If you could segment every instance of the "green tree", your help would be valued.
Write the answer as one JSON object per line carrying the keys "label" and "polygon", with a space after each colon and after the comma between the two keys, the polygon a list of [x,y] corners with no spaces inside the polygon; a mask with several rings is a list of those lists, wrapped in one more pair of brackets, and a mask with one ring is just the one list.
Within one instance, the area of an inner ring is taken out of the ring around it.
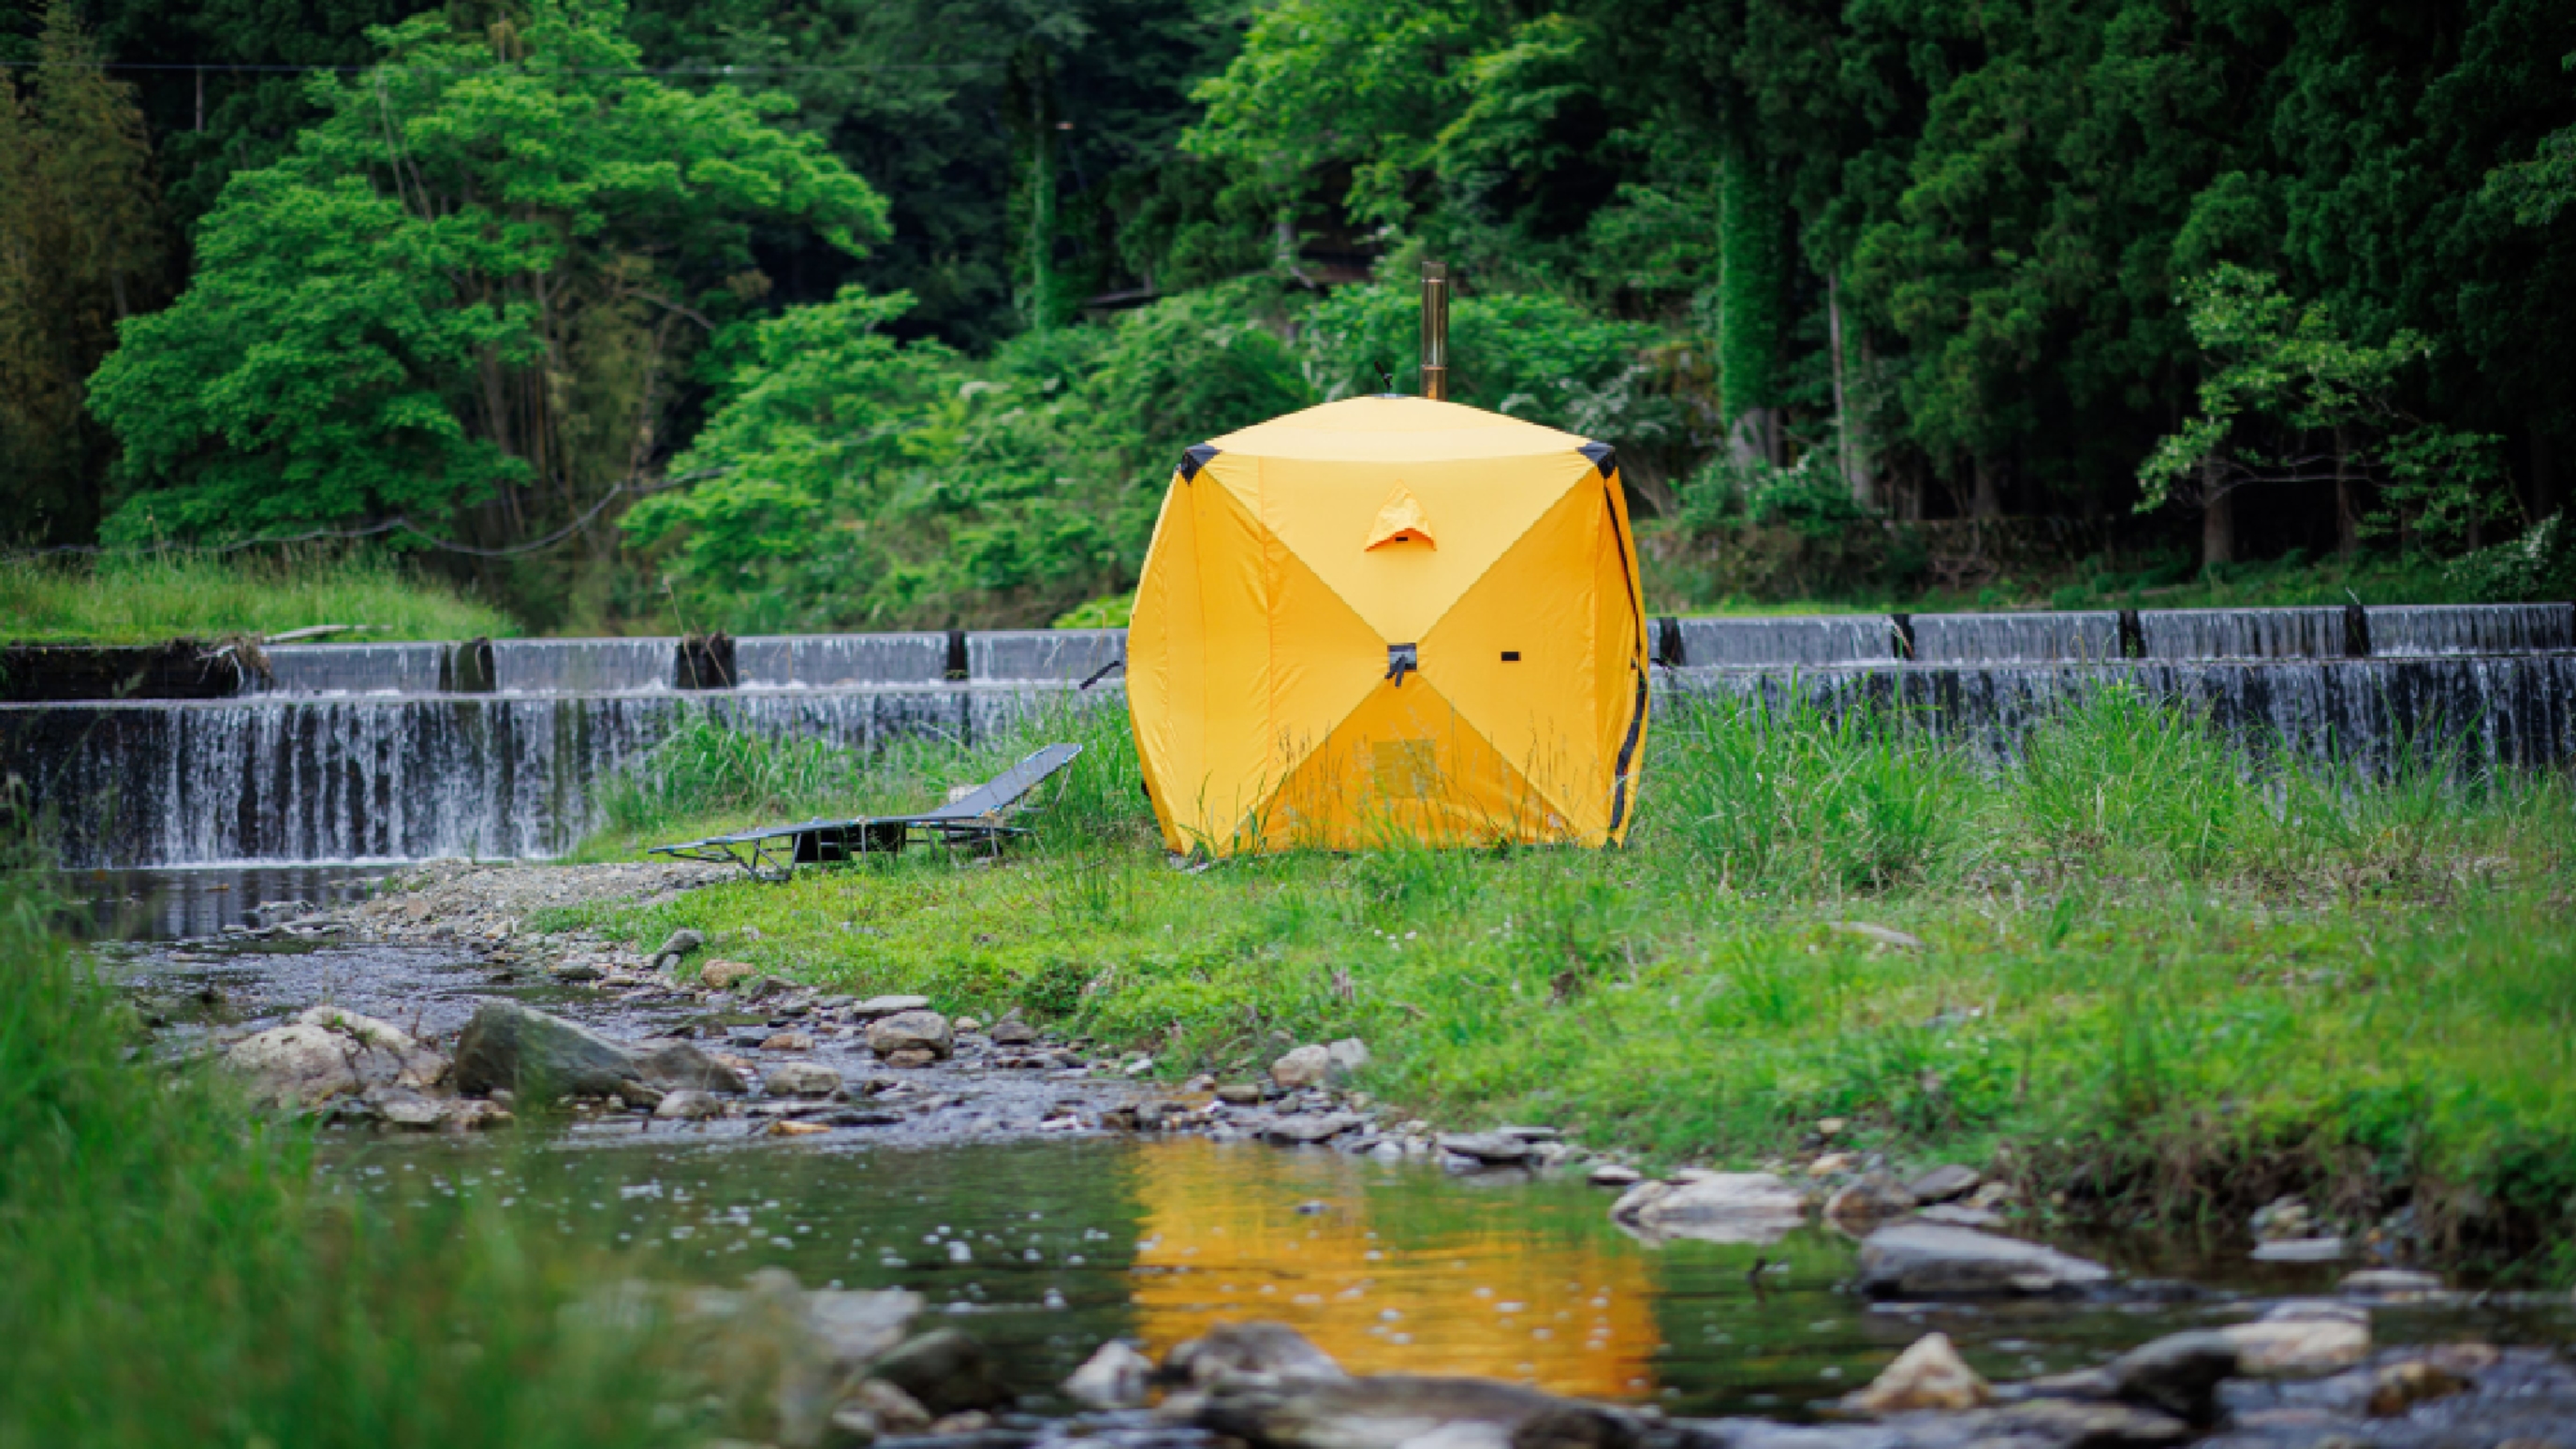
{"label": "green tree", "polygon": [[[2345,553],[2365,527],[2400,533],[2409,541],[2464,539],[2472,519],[2493,510],[2497,438],[2427,424],[2394,402],[2401,372],[2431,355],[2423,336],[2403,329],[2379,346],[2353,343],[2324,304],[2297,306],[2269,275],[2225,265],[2185,290],[2191,332],[2214,370],[2198,389],[2199,412],[2159,443],[2141,470],[2141,513],[2175,502],[2211,511],[2239,488],[2329,480],[2335,487]],[[2373,488],[2385,496],[2385,511],[2366,516],[2363,494]]]}
{"label": "green tree", "polygon": [[645,75],[607,0],[540,0],[524,29],[504,23],[469,37],[432,15],[377,33],[387,58],[359,77],[314,79],[314,102],[327,113],[276,166],[235,175],[200,233],[198,275],[171,309],[126,324],[123,346],[96,377],[92,404],[123,440],[127,494],[109,526],[117,538],[237,536],[394,516],[501,545],[587,518],[666,451],[686,363],[705,332],[766,288],[751,251],[757,228],[807,228],[848,252],[883,230],[883,201],[811,138],[785,135],[764,119],[784,103],[720,87],[694,95]]}
{"label": "green tree", "polygon": [[117,323],[159,304],[170,263],[147,139],[130,89],[108,77],[69,0],[53,0],[46,9],[26,93],[0,72],[0,495],[8,499],[0,540],[48,544],[84,543],[95,534],[100,487],[113,451],[112,440],[83,410],[87,379],[115,344]]}

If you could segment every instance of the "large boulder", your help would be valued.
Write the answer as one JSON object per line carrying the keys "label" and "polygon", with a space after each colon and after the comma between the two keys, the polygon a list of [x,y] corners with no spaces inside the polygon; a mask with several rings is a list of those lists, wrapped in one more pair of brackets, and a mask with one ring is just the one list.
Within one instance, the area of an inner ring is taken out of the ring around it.
{"label": "large boulder", "polygon": [[458,1090],[478,1094],[508,1088],[523,1101],[570,1097],[614,1097],[659,1101],[659,1092],[645,1083],[638,1054],[584,1027],[510,1001],[488,999],[480,1004],[458,1040],[454,1071]]}
{"label": "large boulder", "polygon": [[1147,1401],[1154,1372],[1153,1362],[1125,1341],[1113,1340],[1105,1343],[1061,1385],[1067,1396],[1092,1409],[1116,1410],[1139,1407]]}
{"label": "large boulder", "polygon": [[871,1376],[898,1387],[935,1415],[993,1408],[1009,1398],[995,1366],[979,1341],[957,1329],[940,1329],[906,1341],[877,1359],[870,1371]]}
{"label": "large boulder", "polygon": [[878,1057],[890,1057],[900,1051],[928,1051],[934,1058],[945,1059],[952,1055],[954,1043],[950,1019],[932,1010],[911,1010],[896,1013],[871,1022],[866,1030],[866,1044]]}
{"label": "large boulder", "polygon": [[1956,1226],[1916,1221],[1880,1228],[1863,1241],[1859,1256],[1859,1279],[1864,1291],[1881,1298],[1922,1298],[2067,1294],[2105,1284],[2113,1277],[2107,1267],[2045,1246]]}
{"label": "large boulder", "polygon": [[2369,1313],[2355,1306],[2326,1301],[2295,1301],[2275,1306],[2260,1319],[2215,1330],[2235,1344],[2239,1357],[2239,1372],[2250,1377],[2305,1376],[2337,1371],[2362,1361],[2373,1344]]}
{"label": "large boulder", "polygon": [[1806,1194],[1779,1177],[1766,1173],[1710,1173],[1674,1182],[1645,1182],[1630,1189],[1613,1205],[1612,1216],[1654,1238],[1683,1238],[1724,1243],[1763,1244],[1775,1242],[1805,1221]]}
{"label": "large boulder", "polygon": [[763,1085],[766,1096],[777,1097],[826,1098],[843,1087],[843,1078],[837,1070],[815,1061],[791,1061],[772,1067],[764,1074]]}
{"label": "large boulder", "polygon": [[246,1079],[253,1097],[265,1104],[288,1108],[313,1108],[337,1096],[362,1094],[374,1087],[398,1087],[416,1091],[436,1085],[449,1072],[449,1061],[390,1024],[328,1005],[309,1008],[293,1022],[255,1034],[232,1046],[226,1062]]}
{"label": "large boulder", "polygon": [[921,1306],[920,1296],[906,1291],[801,1291],[792,1273],[771,1267],[751,1274],[741,1290],[689,1290],[677,1296],[674,1318],[691,1337],[691,1359],[730,1403],[731,1415],[783,1449],[809,1449],[823,1442],[846,1386],[872,1362],[899,1344]]}
{"label": "large boulder", "polygon": [[1270,1074],[1276,1084],[1291,1091],[1324,1084],[1331,1071],[1332,1059],[1329,1048],[1321,1045],[1304,1045],[1284,1054],[1271,1065]]}

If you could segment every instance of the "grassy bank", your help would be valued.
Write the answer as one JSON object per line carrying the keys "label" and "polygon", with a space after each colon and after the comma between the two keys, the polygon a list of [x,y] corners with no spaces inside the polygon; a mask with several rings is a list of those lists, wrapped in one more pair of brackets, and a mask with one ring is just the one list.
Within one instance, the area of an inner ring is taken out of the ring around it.
{"label": "grassy bank", "polygon": [[48,929],[47,905],[19,876],[0,872],[0,954],[10,962],[10,988],[0,999],[0,1322],[0,1444],[134,1445],[615,1446],[675,1442],[684,1436],[649,1418],[662,1368],[626,1326],[564,1308],[605,1266],[586,1255],[522,1241],[471,1188],[394,1211],[316,1185],[309,1132],[255,1117],[211,1071],[162,1067],[131,1057],[141,1038],[133,1016]]}
{"label": "grassy bank", "polygon": [[521,631],[509,616],[409,567],[366,557],[280,559],[174,553],[108,558],[97,563],[0,560],[0,626],[9,641],[140,643],[180,637],[210,638],[244,634],[272,635],[324,625],[364,626],[320,636],[330,642],[374,642],[511,636]]}
{"label": "grassy bank", "polygon": [[[2567,929],[2576,801],[2562,775],[2457,778],[2419,767],[2385,778],[2265,769],[2173,714],[2115,695],[2038,733],[2022,766],[1998,771],[1906,732],[1720,710],[1658,722],[1638,837],[1625,852],[1392,850],[1356,855],[1295,854],[1176,873],[1152,837],[1116,712],[1069,727],[1090,746],[1067,792],[1038,810],[1038,843],[991,868],[918,852],[767,885],[723,885],[652,909],[583,916],[646,943],[683,924],[713,933],[719,953],[845,990],[921,990],[952,1009],[990,1013],[1011,1005],[1155,1056],[1163,1075],[1254,1071],[1288,1043],[1356,1033],[1378,1053],[1368,1087],[1453,1125],[1540,1119],[1654,1159],[1749,1163],[1813,1147],[1819,1119],[1847,1118],[1845,1142],[1910,1161],[1965,1160],[2007,1171],[2084,1213],[2223,1219],[2290,1190],[2359,1226],[2410,1203],[2424,1252],[2486,1257],[2563,1275],[2576,1264],[2537,1256],[2565,1230],[2576,1171],[2576,933]],[[741,816],[769,750],[750,744],[725,757],[700,742],[645,767],[656,783],[596,854]],[[998,763],[1008,749],[843,764],[842,798],[914,803]],[[1848,929],[1853,922],[1910,934],[1921,950]],[[832,809],[832,789],[792,803]]]}

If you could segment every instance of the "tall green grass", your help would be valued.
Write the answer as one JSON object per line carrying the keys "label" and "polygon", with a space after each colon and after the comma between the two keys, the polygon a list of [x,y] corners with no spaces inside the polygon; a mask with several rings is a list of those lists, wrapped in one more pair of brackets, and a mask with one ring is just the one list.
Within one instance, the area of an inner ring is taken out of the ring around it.
{"label": "tall green grass", "polygon": [[21,872],[0,873],[0,956],[10,961],[9,988],[0,995],[0,1344],[0,1444],[358,1446],[619,1446],[672,1442],[678,1435],[652,1417],[665,1366],[631,1324],[569,1309],[607,1264],[520,1239],[489,1205],[471,1198],[393,1208],[317,1185],[309,1132],[255,1116],[211,1070],[151,1062],[130,1011],[49,928],[49,906]]}
{"label": "tall green grass", "polygon": [[0,561],[0,629],[8,640],[136,644],[174,638],[280,633],[321,625],[367,626],[361,631],[328,635],[333,643],[506,637],[522,632],[508,614],[416,569],[371,555],[257,557],[247,554],[218,556],[174,551],[105,557],[94,563],[20,559]]}

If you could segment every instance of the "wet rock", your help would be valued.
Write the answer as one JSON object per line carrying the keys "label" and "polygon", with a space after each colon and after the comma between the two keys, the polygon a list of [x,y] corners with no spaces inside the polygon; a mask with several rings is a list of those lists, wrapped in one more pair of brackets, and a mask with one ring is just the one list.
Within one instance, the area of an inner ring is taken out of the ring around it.
{"label": "wet rock", "polygon": [[1863,1241],[1858,1259],[1861,1287],[1874,1297],[1891,1298],[2063,1294],[2107,1283],[2113,1275],[2102,1265],[2040,1245],[1954,1226],[1916,1221],[1880,1228]]}
{"label": "wet rock", "polygon": [[759,968],[748,963],[723,960],[711,960],[699,971],[700,983],[711,990],[729,990],[760,975]]}
{"label": "wet rock", "polygon": [[1612,1210],[1613,1217],[1652,1234],[1707,1241],[1756,1244],[1774,1242],[1805,1221],[1806,1197],[1800,1190],[1770,1173],[1695,1173],[1685,1181],[1641,1183],[1620,1198]]}
{"label": "wet rock", "polygon": [[1324,1142],[1362,1125],[1363,1119],[1353,1114],[1341,1113],[1325,1113],[1293,1116],[1277,1119],[1262,1129],[1263,1139],[1283,1144],[1302,1145]]}
{"label": "wet rock", "polygon": [[1154,1370],[1153,1362],[1124,1341],[1112,1340],[1104,1344],[1063,1383],[1062,1388],[1068,1397],[1093,1409],[1112,1410],[1139,1407],[1146,1402]]}
{"label": "wet rock", "polygon": [[1198,1338],[1177,1343],[1168,1353],[1159,1373],[1165,1381],[1203,1388],[1239,1381],[1262,1383],[1304,1383],[1343,1379],[1348,1376],[1336,1361],[1288,1326],[1263,1319],[1217,1326]]}
{"label": "wet rock", "polygon": [[1518,1165],[1531,1157],[1532,1147],[1529,1141],[1506,1130],[1487,1133],[1442,1135],[1438,1140],[1440,1150],[1489,1166]]}
{"label": "wet rock", "polygon": [[1263,1090],[1256,1084],[1241,1083],[1221,1085],[1214,1090],[1219,1101],[1232,1105],[1243,1106],[1256,1105],[1263,1100]]}
{"label": "wet rock", "polygon": [[652,955],[649,968],[657,972],[670,968],[676,968],[684,957],[704,946],[704,937],[699,931],[683,928],[674,931]]}
{"label": "wet rock", "polygon": [[1481,1449],[1629,1449],[1638,1439],[1635,1421],[1625,1415],[1510,1384],[1477,1379],[1382,1375],[1298,1383],[1228,1383],[1211,1392],[1192,1417],[1197,1426],[1271,1449]]}
{"label": "wet rock", "polygon": [[2156,1411],[2116,1402],[2093,1402],[2065,1399],[2036,1399],[1977,1414],[1958,1426],[1972,1431],[1962,1439],[1974,1445],[2037,1449],[2159,1449],[2186,1444],[2195,1433],[2185,1422]]}
{"label": "wet rock", "polygon": [[848,1008],[848,1014],[853,1018],[871,1020],[929,1008],[932,1003],[928,997],[913,995],[885,995],[859,1001]]}
{"label": "wet rock", "polygon": [[1904,1190],[1920,1204],[1946,1203],[1965,1196],[1974,1191],[1980,1183],[1980,1174],[1973,1169],[1958,1165],[1947,1165],[1933,1168],[1916,1176],[1904,1184]]}
{"label": "wet rock", "polygon": [[389,1126],[416,1131],[434,1130],[444,1124],[450,1104],[406,1088],[394,1087],[378,1087],[367,1090],[363,1099],[375,1111],[378,1118]]}
{"label": "wet rock", "polygon": [[817,1062],[784,1062],[771,1068],[764,1076],[763,1088],[766,1095],[776,1098],[821,1098],[841,1089],[844,1080],[837,1070]]}
{"label": "wet rock", "polygon": [[2473,1386],[2467,1378],[2427,1359],[2410,1359],[2383,1366],[2373,1375],[2366,1409],[2372,1417],[2398,1417],[2410,1413],[2417,1404],[2469,1392]]}
{"label": "wet rock", "polygon": [[1937,1332],[1923,1336],[1901,1354],[1866,1387],[1844,1399],[1845,1408],[1872,1417],[1919,1411],[1961,1412],[1990,1404],[1994,1396],[1991,1386],[1960,1358],[1947,1336]]}
{"label": "wet rock", "polygon": [[2301,1199],[2291,1196],[2277,1199],[2254,1213],[2248,1224],[2253,1234],[2260,1242],[2301,1238],[2310,1235],[2312,1220],[2310,1210]]}
{"label": "wet rock", "polygon": [[2238,1343],[2221,1330],[2194,1330],[2163,1336],[2117,1357],[2102,1372],[2114,1397],[2167,1414],[2191,1424],[2207,1426],[2219,1418],[2218,1389],[2224,1381],[2240,1374],[2241,1353]]}
{"label": "wet rock", "polygon": [[1806,1170],[1810,1177],[1819,1178],[1831,1177],[1852,1170],[1860,1161],[1855,1154],[1847,1152],[1834,1152],[1821,1155],[1809,1164]]}
{"label": "wet rock", "polygon": [[958,1034],[976,1033],[982,1031],[982,1024],[978,1019],[971,1017],[959,1017],[953,1023],[953,1031]]}
{"label": "wet rock", "polygon": [[282,1108],[312,1108],[338,1096],[354,1096],[379,1085],[419,1090],[436,1085],[451,1069],[448,1061],[390,1024],[330,1006],[318,1006],[301,1013],[293,1022],[255,1034],[233,1045],[224,1058],[231,1069],[246,1078],[253,1099]]}
{"label": "wet rock", "polygon": [[2368,1313],[2349,1305],[2329,1302],[2303,1301],[2278,1305],[2256,1321],[2217,1329],[2238,1347],[2239,1372],[2251,1376],[2305,1376],[2331,1372],[2356,1364],[2370,1351],[2371,1335]]}
{"label": "wet rock", "polygon": [[2279,1262],[2327,1262],[2339,1260],[2346,1255],[2346,1243],[2341,1237],[2313,1237],[2292,1239],[2279,1239],[2263,1242],[2253,1249],[2250,1255],[2256,1261]]}
{"label": "wet rock", "polygon": [[2338,1286],[2340,1291],[2348,1295],[2385,1300],[2404,1301],[2437,1295],[2445,1291],[2444,1280],[2437,1274],[2409,1270],[2376,1269],[2356,1271],[2345,1275]]}
{"label": "wet rock", "polygon": [[629,1099],[658,1098],[658,1092],[644,1083],[637,1055],[587,1028],[509,1001],[482,1001],[458,1040],[454,1069],[458,1089],[475,1094],[506,1087],[523,1099],[576,1096],[617,1096]]}
{"label": "wet rock", "polygon": [[747,1090],[743,1077],[738,1071],[688,1043],[672,1042],[639,1053],[636,1064],[646,1083],[667,1090],[690,1090],[723,1094],[741,1094]]}
{"label": "wet rock", "polygon": [[909,1291],[803,1293],[792,1274],[774,1267],[750,1274],[741,1290],[688,1290],[671,1298],[673,1321],[690,1336],[693,1362],[732,1400],[738,1417],[782,1446],[810,1447],[824,1441],[829,1418],[851,1376],[900,1339],[922,1301]]}
{"label": "wet rock", "polygon": [[1885,1172],[1870,1172],[1835,1192],[1828,1200],[1824,1209],[1825,1216],[1838,1225],[1858,1230],[1875,1223],[1903,1216],[1916,1208],[1916,1198]]}
{"label": "wet rock", "polygon": [[770,1123],[767,1129],[768,1136],[793,1137],[825,1134],[831,1129],[826,1124],[781,1118]]}
{"label": "wet rock", "polygon": [[935,1416],[994,1407],[1008,1398],[995,1368],[980,1342],[957,1329],[940,1329],[908,1340],[876,1360],[871,1375],[904,1391]]}
{"label": "wet rock", "polygon": [[936,1053],[925,1049],[901,1049],[886,1054],[882,1059],[887,1066],[902,1069],[916,1069],[934,1065],[939,1058]]}
{"label": "wet rock", "polygon": [[594,962],[577,961],[554,966],[549,973],[556,980],[569,983],[586,983],[599,981],[605,977],[605,971]]}
{"label": "wet rock", "polygon": [[1953,1203],[1921,1208],[1916,1215],[1922,1220],[1975,1229],[1990,1229],[2002,1226],[2005,1220],[1999,1213]]}
{"label": "wet rock", "polygon": [[1608,1188],[1625,1188],[1635,1185],[1642,1180],[1642,1174],[1633,1168],[1617,1164],[1602,1164],[1592,1169],[1587,1175],[1587,1180],[1593,1185]]}
{"label": "wet rock", "polygon": [[914,1397],[895,1385],[881,1379],[869,1378],[861,1381],[841,1407],[866,1413],[886,1434],[912,1434],[927,1429],[933,1417]]}
{"label": "wet rock", "polygon": [[692,1089],[670,1091],[655,1108],[654,1117],[666,1120],[696,1120],[721,1116],[724,1110],[723,1103],[711,1093]]}
{"label": "wet rock", "polygon": [[948,1018],[928,1010],[909,1010],[875,1020],[868,1026],[865,1037],[867,1047],[881,1057],[890,1057],[900,1052],[928,1052],[935,1058],[945,1059],[953,1052],[953,1034]]}
{"label": "wet rock", "polygon": [[465,1099],[449,1103],[441,1124],[443,1130],[453,1133],[462,1133],[492,1129],[509,1125],[515,1120],[511,1110],[496,1097],[491,1100]]}
{"label": "wet rock", "polygon": [[800,1031],[782,1031],[769,1036],[760,1043],[761,1050],[777,1052],[811,1052],[814,1048],[814,1039],[810,1034]]}
{"label": "wet rock", "polygon": [[1277,1059],[1270,1068],[1271,1079],[1278,1085],[1291,1091],[1322,1084],[1330,1073],[1331,1059],[1329,1048],[1319,1045],[1307,1045],[1296,1048]]}
{"label": "wet rock", "polygon": [[1039,1038],[1039,1033],[1035,1027],[1013,1014],[993,1023],[987,1034],[989,1039],[998,1046],[1023,1046],[1035,1043]]}

